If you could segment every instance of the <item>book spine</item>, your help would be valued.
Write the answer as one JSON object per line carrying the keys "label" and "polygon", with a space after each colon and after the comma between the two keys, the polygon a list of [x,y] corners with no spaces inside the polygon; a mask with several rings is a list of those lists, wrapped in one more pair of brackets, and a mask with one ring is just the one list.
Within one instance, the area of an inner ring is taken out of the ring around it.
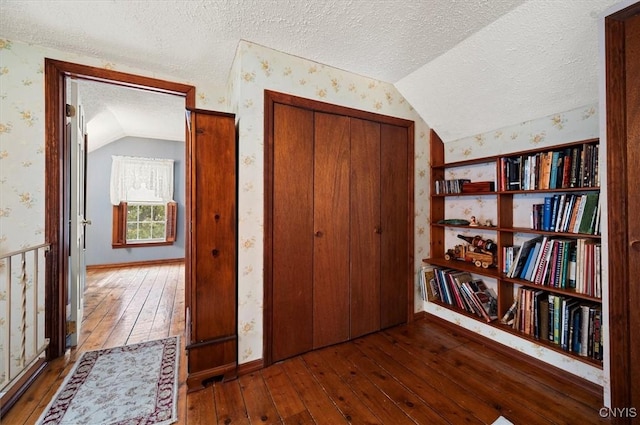
{"label": "book spine", "polygon": [[561,322],[562,312],[561,308],[564,297],[556,296],[554,299],[554,311],[553,342],[557,344],[560,343]]}
{"label": "book spine", "polygon": [[544,200],[543,209],[542,231],[548,231],[550,230],[550,226],[552,215],[552,197],[545,197]]}

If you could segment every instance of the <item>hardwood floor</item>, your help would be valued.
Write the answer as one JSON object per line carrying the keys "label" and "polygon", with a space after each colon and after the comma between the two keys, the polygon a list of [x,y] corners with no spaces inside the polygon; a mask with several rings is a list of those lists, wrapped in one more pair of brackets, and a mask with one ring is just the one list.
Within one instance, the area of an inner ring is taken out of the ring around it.
{"label": "hardwood floor", "polygon": [[[600,393],[576,385],[561,374],[545,372],[466,338],[435,322],[419,320],[410,325],[401,326],[286,360],[254,373],[242,376],[235,380],[211,385],[203,390],[186,394],[185,353],[180,360],[179,420],[180,424],[394,424],[490,424],[501,415],[515,424],[586,424],[607,422],[597,414],[603,402]],[[52,362],[46,371],[2,420],[2,424],[34,424],[81,352],[184,333],[184,265],[170,264],[164,266],[93,270],[89,272],[81,344],[62,358]]]}

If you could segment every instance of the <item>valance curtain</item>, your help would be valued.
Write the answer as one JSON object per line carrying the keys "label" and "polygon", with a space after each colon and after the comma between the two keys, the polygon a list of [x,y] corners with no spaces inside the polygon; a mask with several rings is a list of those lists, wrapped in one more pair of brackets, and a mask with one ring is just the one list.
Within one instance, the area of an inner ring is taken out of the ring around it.
{"label": "valance curtain", "polygon": [[110,192],[110,200],[113,205],[117,205],[121,202],[161,202],[166,203],[173,200],[174,173],[174,160],[123,156],[112,156],[112,162]]}

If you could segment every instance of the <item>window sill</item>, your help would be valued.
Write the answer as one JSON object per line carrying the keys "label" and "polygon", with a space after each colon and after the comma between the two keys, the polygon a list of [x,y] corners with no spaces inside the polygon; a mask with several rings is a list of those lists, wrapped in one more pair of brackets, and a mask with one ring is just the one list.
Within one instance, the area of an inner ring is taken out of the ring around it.
{"label": "window sill", "polygon": [[162,242],[135,243],[113,244],[112,243],[112,248],[114,249],[125,248],[137,248],[150,247],[165,246],[169,246],[174,244],[174,242],[166,241],[160,241]]}

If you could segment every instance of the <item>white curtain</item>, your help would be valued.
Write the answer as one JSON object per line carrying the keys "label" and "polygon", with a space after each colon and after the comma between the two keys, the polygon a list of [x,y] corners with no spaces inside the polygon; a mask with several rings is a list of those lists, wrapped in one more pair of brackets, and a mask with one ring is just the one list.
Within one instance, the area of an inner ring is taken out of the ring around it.
{"label": "white curtain", "polygon": [[110,195],[111,203],[117,206],[121,201],[132,202],[161,202],[166,203],[173,200],[174,170],[174,159],[161,159],[120,156],[112,156]]}

